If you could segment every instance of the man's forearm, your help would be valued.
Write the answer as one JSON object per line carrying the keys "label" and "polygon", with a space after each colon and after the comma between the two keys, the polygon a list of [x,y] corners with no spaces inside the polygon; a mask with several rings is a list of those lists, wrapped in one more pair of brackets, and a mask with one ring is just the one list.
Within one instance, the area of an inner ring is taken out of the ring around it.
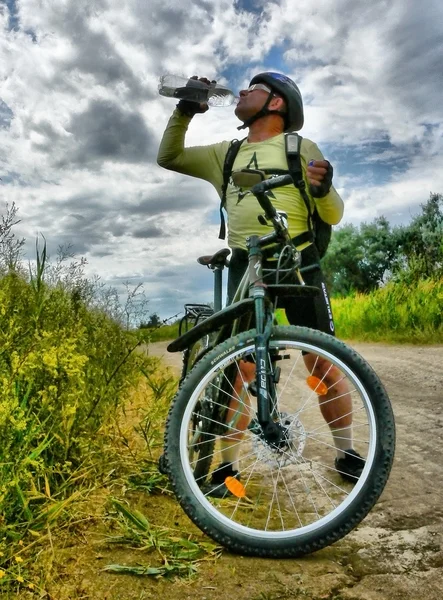
{"label": "man's forearm", "polygon": [[338,224],[342,219],[344,211],[344,205],[343,201],[333,186],[331,186],[329,193],[321,199],[314,199],[320,217],[326,222],[332,225]]}
{"label": "man's forearm", "polygon": [[169,120],[161,141],[157,157],[157,162],[161,167],[172,170],[182,172],[181,166],[182,166],[184,150],[184,143],[185,137],[191,118],[184,115],[177,109],[176,109]]}
{"label": "man's forearm", "polygon": [[167,126],[160,144],[157,161],[160,166],[173,171],[206,180],[213,184],[220,195],[222,181],[222,166],[229,142],[224,142],[202,146],[185,147],[185,137],[191,118],[183,115],[176,109],[170,119]]}

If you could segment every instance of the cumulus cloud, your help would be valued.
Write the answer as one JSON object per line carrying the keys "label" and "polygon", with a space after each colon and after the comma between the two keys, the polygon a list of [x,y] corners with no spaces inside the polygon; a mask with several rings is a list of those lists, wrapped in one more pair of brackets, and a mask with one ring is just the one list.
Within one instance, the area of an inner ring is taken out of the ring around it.
{"label": "cumulus cloud", "polygon": [[[98,161],[100,165],[105,161],[116,161],[128,163],[143,163],[154,160],[156,136],[147,126],[141,114],[137,112],[124,110],[116,103],[109,100],[97,100],[90,101],[85,111],[73,115],[65,130],[71,135],[63,140],[62,145],[66,147],[67,156],[61,160],[57,160],[57,166],[69,166],[73,163],[82,166],[90,166]],[[50,153],[54,153],[54,145],[61,139],[50,125],[46,124],[45,129],[48,134],[46,143],[33,145],[37,149]]]}
{"label": "cumulus cloud", "polygon": [[[284,71],[299,83],[305,102],[305,136],[315,140],[334,165],[337,185],[346,202],[345,220],[357,223],[384,214],[396,222],[406,222],[431,191],[443,191],[443,173],[441,168],[443,113],[439,100],[442,82],[443,4],[438,0],[428,0],[425,8],[412,0],[374,0],[365,4],[347,0],[197,0],[159,0],[118,2],[114,0],[9,0],[0,4],[0,201],[17,203],[20,213],[19,234],[26,236],[31,259],[36,235],[43,232],[53,253],[58,244],[69,243],[88,259],[88,268],[109,282],[144,281],[154,310],[176,312],[184,301],[209,300],[212,283],[209,272],[196,264],[195,257],[218,249],[218,198],[214,190],[206,183],[159,169],[155,162],[159,141],[174,103],[157,95],[158,77],[165,72],[213,77],[239,91],[260,70]],[[192,120],[186,143],[203,144],[238,137],[237,122],[231,109],[214,109]]]}

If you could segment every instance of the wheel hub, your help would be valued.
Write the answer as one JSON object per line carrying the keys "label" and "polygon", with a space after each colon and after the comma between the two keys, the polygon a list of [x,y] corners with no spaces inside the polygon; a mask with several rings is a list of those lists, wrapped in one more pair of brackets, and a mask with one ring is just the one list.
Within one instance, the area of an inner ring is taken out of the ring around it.
{"label": "wheel hub", "polygon": [[278,445],[268,443],[260,433],[253,429],[255,434],[253,438],[253,450],[259,461],[268,465],[274,468],[279,468],[293,464],[298,464],[301,460],[307,437],[305,429],[297,415],[292,415],[282,412],[278,416],[278,423],[282,429],[283,437]]}

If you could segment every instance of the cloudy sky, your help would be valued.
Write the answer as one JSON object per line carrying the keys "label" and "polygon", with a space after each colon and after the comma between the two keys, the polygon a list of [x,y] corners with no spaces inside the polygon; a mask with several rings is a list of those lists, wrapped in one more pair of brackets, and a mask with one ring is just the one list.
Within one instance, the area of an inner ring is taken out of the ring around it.
{"label": "cloudy sky", "polygon": [[[0,0],[0,205],[16,203],[21,221],[15,232],[27,239],[27,258],[33,259],[36,235],[43,233],[52,254],[60,244],[70,243],[78,254],[87,258],[89,274],[99,274],[108,284],[122,288],[124,282],[143,283],[152,310],[164,318],[181,311],[184,301],[209,301],[212,282],[210,272],[196,263],[196,257],[222,247],[218,237],[218,196],[209,184],[161,170],[155,163],[159,142],[175,101],[157,95],[158,77],[165,72],[188,76],[196,74],[220,81],[238,93],[255,73],[265,70],[285,72],[299,84],[305,101],[305,126],[301,134],[317,142],[335,169],[335,184],[346,203],[344,223],[359,223],[383,214],[394,224],[407,223],[432,192],[443,192],[443,0],[230,0]],[[238,123],[231,108],[214,108],[192,120],[187,143],[208,143],[236,137]]]}

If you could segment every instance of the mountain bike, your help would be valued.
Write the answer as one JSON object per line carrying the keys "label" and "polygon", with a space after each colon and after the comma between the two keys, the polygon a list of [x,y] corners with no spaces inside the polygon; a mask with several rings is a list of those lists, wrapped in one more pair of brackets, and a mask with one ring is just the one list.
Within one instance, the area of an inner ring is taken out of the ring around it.
{"label": "mountain bike", "polygon": [[[168,345],[168,350],[188,352],[200,340],[206,340],[193,362],[187,361],[184,375],[168,415],[165,436],[165,463],[173,490],[184,511],[200,529],[226,548],[241,554],[268,557],[296,557],[318,550],[339,540],[359,524],[378,500],[388,479],[393,460],[395,444],[395,423],[389,398],[377,375],[357,352],[332,336],[309,328],[276,324],[277,299],[285,295],[311,297],[319,293],[319,289],[304,284],[300,264],[300,253],[296,250],[288,233],[286,216],[276,211],[267,194],[270,190],[293,182],[289,174],[267,179],[261,174],[249,190],[258,200],[265,214],[258,219],[272,225],[272,232],[263,236],[251,236],[247,241],[249,267],[232,304],[207,316]],[[325,404],[341,401],[333,387],[328,387],[325,375],[318,377],[317,361],[327,361],[328,367],[347,387],[354,447],[365,460],[363,470],[356,483],[344,482],[334,460],[336,452],[331,432],[335,422],[326,422],[322,415]],[[221,440],[228,440],[239,449],[240,478],[228,477],[224,482],[229,494],[216,499],[206,491],[207,482],[220,462]],[[267,283],[269,264],[266,259],[270,252],[274,258],[272,283]],[[307,372],[304,357],[314,356],[314,366]],[[257,171],[247,173],[250,184]]]}

